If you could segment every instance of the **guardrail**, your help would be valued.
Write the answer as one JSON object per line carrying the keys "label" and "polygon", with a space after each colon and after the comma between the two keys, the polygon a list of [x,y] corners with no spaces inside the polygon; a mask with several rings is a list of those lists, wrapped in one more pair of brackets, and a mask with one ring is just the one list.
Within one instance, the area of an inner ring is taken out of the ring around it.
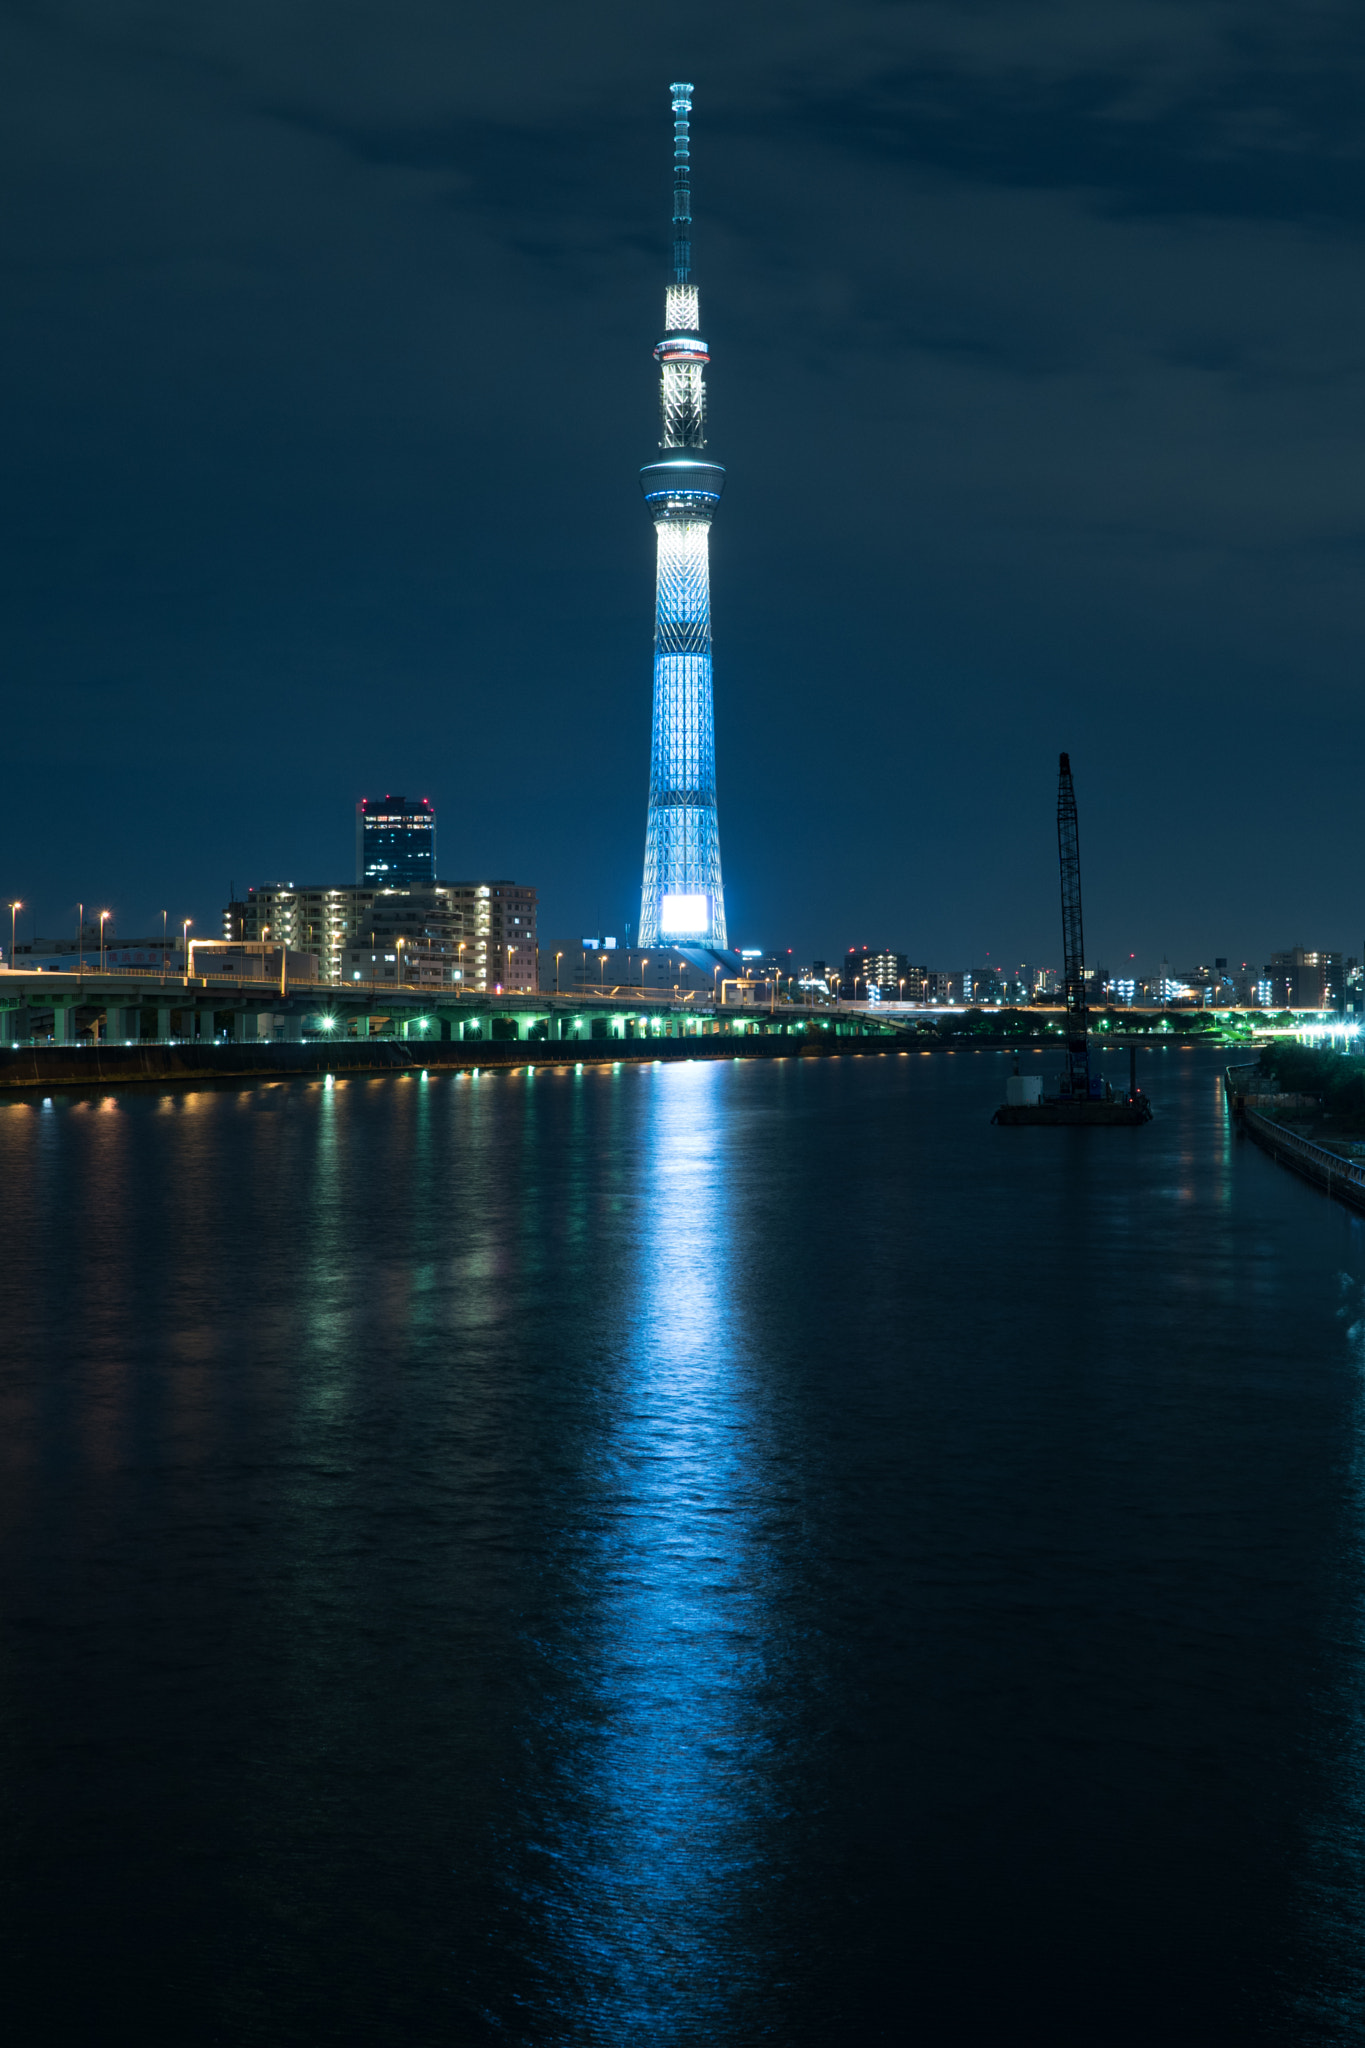
{"label": "guardrail", "polygon": [[1314,1145],[1313,1139],[1305,1139],[1261,1110],[1243,1110],[1244,1117],[1252,1130],[1257,1130],[1276,1147],[1311,1165],[1326,1181],[1339,1182],[1365,1196],[1365,1167],[1326,1149],[1326,1145]]}
{"label": "guardrail", "polygon": [[88,984],[133,981],[148,992],[163,991],[168,999],[179,991],[237,990],[245,994],[276,993],[294,1006],[315,998],[319,1009],[364,997],[397,997],[447,1007],[451,1005],[528,1005],[539,1008],[589,1006],[702,1010],[752,1018],[773,1017],[876,1018],[876,1006],[807,1005],[783,999],[775,1005],[719,1003],[710,990],[700,988],[673,990],[624,984],[564,989],[480,989],[441,984],[391,980],[338,982],[290,980],[281,991],[277,972],[261,977],[195,971],[188,976],[183,967],[108,967],[86,966],[67,969],[13,969],[0,972],[0,995],[12,976],[15,984],[26,984],[20,998],[41,1009],[43,994],[70,996],[72,983],[79,992]]}
{"label": "guardrail", "polygon": [[1243,1110],[1243,1119],[1247,1127],[1267,1148],[1326,1189],[1327,1193],[1339,1195],[1357,1207],[1365,1207],[1365,1166],[1354,1162],[1290,1130],[1262,1112],[1248,1106]]}

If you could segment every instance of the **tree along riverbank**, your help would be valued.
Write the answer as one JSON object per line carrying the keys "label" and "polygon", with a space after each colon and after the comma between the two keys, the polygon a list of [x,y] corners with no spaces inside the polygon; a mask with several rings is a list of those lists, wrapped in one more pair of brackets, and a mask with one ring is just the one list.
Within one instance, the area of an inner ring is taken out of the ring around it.
{"label": "tree along riverbank", "polygon": [[1277,1040],[1261,1049],[1258,1073],[1274,1085],[1268,1092],[1298,1098],[1300,1106],[1284,1114],[1278,1119],[1319,1144],[1340,1145],[1348,1157],[1365,1150],[1365,1058],[1306,1046],[1294,1040]]}
{"label": "tree along riverbank", "polygon": [[[1093,1042],[1102,1050],[1105,1042],[1182,1042],[1220,1046],[1254,1046],[1268,1019],[1229,1019],[1212,1012],[1186,1010],[1142,1011],[1117,1007],[1089,1011],[1089,1029]],[[1065,1040],[1065,1022],[1056,1011],[1025,1008],[970,1008],[960,1013],[945,1013],[941,1018],[919,1015],[904,1021],[920,1044],[974,1044],[1012,1047],[1020,1044],[1059,1045]]]}

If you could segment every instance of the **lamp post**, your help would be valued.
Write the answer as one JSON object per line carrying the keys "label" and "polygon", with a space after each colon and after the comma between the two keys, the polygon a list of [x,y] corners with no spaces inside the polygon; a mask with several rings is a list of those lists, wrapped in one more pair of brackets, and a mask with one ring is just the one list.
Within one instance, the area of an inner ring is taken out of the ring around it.
{"label": "lamp post", "polygon": [[460,991],[462,995],[465,991],[463,968],[463,955],[467,942],[461,940],[458,944],[458,964],[457,977],[460,982]]}
{"label": "lamp post", "polygon": [[718,998],[717,980],[723,969],[718,965],[713,971],[713,1006]]}
{"label": "lamp post", "polygon": [[8,903],[11,911],[11,944],[9,958],[9,964],[12,971],[14,967],[16,940],[16,926],[17,910],[23,906],[21,901],[16,899]]}
{"label": "lamp post", "polygon": [[83,903],[78,903],[78,975],[83,977]]}
{"label": "lamp post", "polygon": [[605,957],[605,948],[599,949],[599,974],[600,994],[604,993]]}
{"label": "lamp post", "polygon": [[163,944],[161,981],[164,986],[166,981],[167,947],[167,928],[168,912],[163,908]]}
{"label": "lamp post", "polygon": [[643,1001],[645,994],[645,970],[648,964],[648,956],[642,956],[641,963],[641,993]]}
{"label": "lamp post", "polygon": [[100,913],[99,925],[100,933],[100,972],[104,974],[106,957],[105,948],[105,930],[106,922],[111,915],[111,911],[105,910]]}
{"label": "lamp post", "polygon": [[188,918],[182,921],[182,948],[184,984],[188,988],[191,964],[189,950],[188,932],[193,920]]}
{"label": "lamp post", "polygon": [[563,956],[561,952],[557,951],[555,955],[555,991],[557,996],[559,993],[559,963]]}

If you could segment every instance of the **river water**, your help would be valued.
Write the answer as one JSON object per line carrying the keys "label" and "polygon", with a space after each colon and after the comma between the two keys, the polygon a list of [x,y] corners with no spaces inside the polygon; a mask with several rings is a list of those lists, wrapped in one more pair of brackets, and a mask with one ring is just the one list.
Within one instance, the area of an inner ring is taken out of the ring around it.
{"label": "river water", "polygon": [[972,1053],[457,1075],[59,1097],[0,1105],[0,1991],[11,2043],[964,2043],[1347,2043],[1365,2038],[1365,1244],[1360,1223],[1232,1134],[1210,1055],[1171,1048],[1146,1064],[1158,1120],[1137,1133],[994,1130],[1009,1057]]}

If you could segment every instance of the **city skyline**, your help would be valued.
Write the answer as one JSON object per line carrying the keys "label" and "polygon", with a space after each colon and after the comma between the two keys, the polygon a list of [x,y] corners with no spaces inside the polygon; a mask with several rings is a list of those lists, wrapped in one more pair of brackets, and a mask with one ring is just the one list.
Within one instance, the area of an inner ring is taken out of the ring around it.
{"label": "city skyline", "polygon": [[[705,95],[708,284],[726,358],[718,428],[735,481],[716,575],[730,933],[818,952],[863,936],[958,960],[1055,951],[1047,785],[1057,748],[1072,752],[1085,806],[1091,947],[1103,957],[1263,956],[1298,939],[1357,949],[1361,919],[1339,841],[1353,798],[1361,456],[1355,184],[1338,173],[1362,53],[1326,16],[1294,31],[1252,8],[1239,35],[1200,5],[1137,33],[1117,17],[1081,29],[1055,9],[986,10],[995,33],[857,6],[821,24],[700,11],[686,38],[605,11],[570,40],[535,6],[539,37],[491,21],[463,37],[401,1],[383,27],[335,24],[324,65],[246,16],[121,33],[76,0],[59,39],[38,21],[4,24],[12,152],[4,358],[16,513],[3,575],[12,776],[0,864],[48,923],[96,891],[135,929],[170,907],[211,918],[230,877],[328,870],[337,794],[420,783],[445,807],[457,870],[533,875],[550,924],[624,923],[637,897],[647,718],[640,686],[649,549],[626,478],[652,395],[638,345],[657,293],[660,83],[683,71]],[[572,402],[530,402],[573,333]],[[574,505],[569,523],[528,517],[527,476],[542,499]]]}

